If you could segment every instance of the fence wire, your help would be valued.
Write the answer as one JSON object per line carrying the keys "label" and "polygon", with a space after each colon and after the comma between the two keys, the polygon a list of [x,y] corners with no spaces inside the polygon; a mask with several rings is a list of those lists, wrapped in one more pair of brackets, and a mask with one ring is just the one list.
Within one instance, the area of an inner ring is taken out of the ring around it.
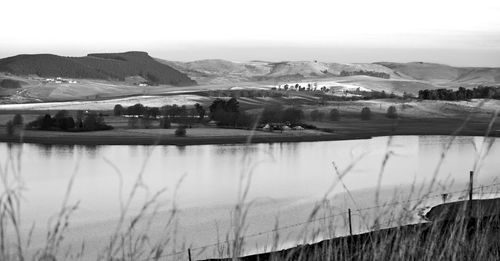
{"label": "fence wire", "polygon": [[[468,193],[470,189],[460,190],[447,192],[430,194],[426,196],[395,202],[390,202],[376,206],[372,206],[364,208],[355,209],[351,209],[351,216],[361,216],[361,212],[376,209],[384,208],[406,204],[419,201],[424,202],[427,200],[437,198],[441,198],[445,195],[454,195],[462,193]],[[244,239],[262,236],[265,235],[306,225],[324,220],[328,220],[337,217],[348,215],[349,211],[345,211],[330,215],[312,219],[305,221],[284,226],[273,229],[245,235],[240,238]],[[233,243],[235,239],[226,240],[201,246],[189,248],[190,251],[198,251],[198,255],[202,253],[209,248]],[[156,260],[160,258],[164,258],[176,256],[183,254],[187,255],[188,249],[161,255],[151,258],[142,259],[143,261]],[[487,185],[479,186],[473,188],[473,191],[483,190],[489,188],[500,186],[500,182]],[[476,192],[475,195],[490,194],[492,192]],[[391,225],[391,220],[385,224],[387,225]]]}

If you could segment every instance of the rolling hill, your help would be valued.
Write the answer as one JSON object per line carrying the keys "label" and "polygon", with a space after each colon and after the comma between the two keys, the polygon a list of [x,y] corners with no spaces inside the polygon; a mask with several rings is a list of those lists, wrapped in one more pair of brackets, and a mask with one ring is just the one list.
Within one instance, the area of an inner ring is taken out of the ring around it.
{"label": "rolling hill", "polygon": [[150,82],[157,84],[165,84],[177,86],[184,86],[195,85],[196,82],[183,73],[165,64],[160,63],[144,52],[128,52],[124,53],[113,53],[91,54],[84,57],[65,57],[49,54],[19,55],[2,59],[0,61],[0,72],[4,72],[16,75],[36,75],[42,77],[59,77],[83,79],[93,79],[116,80],[122,81],[131,76],[140,76]]}
{"label": "rolling hill", "polygon": [[[263,81],[275,84],[311,81],[315,81],[319,84],[332,81],[339,84],[346,83],[374,90],[399,93],[411,93],[416,94],[420,89],[455,88],[460,86],[473,87],[481,84],[487,85],[500,83],[500,68],[492,68],[472,67],[468,68],[456,67],[441,64],[417,62],[403,63],[382,62],[374,63],[330,63],[315,61],[291,61],[275,62],[255,61],[243,63],[220,60],[203,60],[187,62],[175,62],[156,59],[160,62],[168,65],[188,75],[202,84],[234,84],[240,82],[250,82]],[[373,76],[382,74],[385,78]]]}
{"label": "rolling hill", "polygon": [[443,83],[455,86],[479,84],[496,84],[500,82],[500,68],[474,67],[454,67],[442,64],[418,62],[403,63],[379,62],[379,64],[391,69],[396,72],[403,74],[417,80],[427,81],[433,83]]}
{"label": "rolling hill", "polygon": [[335,77],[340,76],[343,71],[347,72],[364,71],[382,73],[386,73],[392,78],[404,78],[404,75],[396,73],[391,69],[379,64],[363,63],[350,64],[332,63],[327,63],[315,61],[292,61],[274,62],[256,61],[241,63],[243,62],[234,62],[218,59],[202,60],[187,62],[168,61],[160,59],[156,59],[160,62],[170,66],[188,75],[199,82],[209,84],[220,83],[258,81],[264,81],[268,80],[275,81],[285,81],[312,78],[318,78]]}

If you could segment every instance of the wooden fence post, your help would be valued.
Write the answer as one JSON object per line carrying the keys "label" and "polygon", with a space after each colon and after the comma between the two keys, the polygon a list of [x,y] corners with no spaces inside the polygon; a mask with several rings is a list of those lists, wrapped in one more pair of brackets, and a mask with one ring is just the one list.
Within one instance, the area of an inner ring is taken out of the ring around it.
{"label": "wooden fence post", "polygon": [[473,195],[473,178],[474,172],[472,171],[470,171],[470,176],[469,191],[469,200],[472,201]]}
{"label": "wooden fence post", "polygon": [[350,236],[352,236],[353,235],[352,230],[352,223],[351,214],[351,210],[349,207],[348,211],[348,215],[349,227]]}
{"label": "wooden fence post", "polygon": [[470,171],[470,175],[469,190],[469,196],[468,213],[468,217],[471,218],[472,218],[473,206],[473,178],[474,172],[472,171]]}

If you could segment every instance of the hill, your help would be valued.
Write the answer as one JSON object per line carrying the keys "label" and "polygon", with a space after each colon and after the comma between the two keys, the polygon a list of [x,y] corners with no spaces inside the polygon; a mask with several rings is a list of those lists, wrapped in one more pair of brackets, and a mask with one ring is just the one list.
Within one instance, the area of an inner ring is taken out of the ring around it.
{"label": "hill", "polygon": [[157,59],[160,62],[170,66],[186,74],[201,83],[212,84],[259,81],[284,81],[297,80],[311,78],[318,78],[338,77],[344,72],[372,72],[382,74],[386,74],[391,78],[405,78],[401,75],[382,65],[366,63],[351,64],[331,63],[327,63],[315,61],[294,61],[272,62],[261,61],[243,62],[235,62],[217,59],[202,60],[187,62],[176,62]]}
{"label": "hill", "polygon": [[272,85],[283,84],[307,83],[314,82],[319,86],[339,86],[360,87],[378,91],[393,92],[398,94],[409,93],[416,94],[419,90],[426,89],[469,87],[474,87],[481,84],[488,85],[500,83],[500,68],[489,68],[473,67],[467,68],[455,67],[442,64],[417,62],[405,63],[382,62],[374,63],[331,63],[316,61],[294,61],[272,62],[265,61],[235,62],[217,59],[202,60],[187,62],[175,62],[156,59],[160,62],[170,66],[188,75],[201,84],[225,84],[232,85],[244,82],[261,82]]}
{"label": "hill", "polygon": [[442,64],[418,62],[402,63],[380,62],[375,64],[382,65],[395,71],[395,72],[403,74],[417,80],[427,81],[433,83],[443,83],[456,86],[464,85],[491,84],[500,82],[500,68],[472,67],[454,67]]}
{"label": "hill", "polygon": [[211,84],[224,84],[229,83],[254,81],[256,76],[262,76],[268,74],[272,67],[266,63],[255,62],[241,63],[218,59],[209,59],[187,62],[169,61],[160,59],[156,59],[162,63],[168,65],[188,75],[193,79],[200,83]]}
{"label": "hill", "polygon": [[160,63],[144,52],[127,52],[125,53],[112,53],[90,54],[84,57],[65,57],[49,54],[19,55],[2,59],[0,61],[0,72],[4,72],[16,75],[37,75],[41,77],[59,77],[83,79],[93,79],[116,80],[124,81],[127,77],[136,76],[140,76],[152,83],[159,84],[166,84],[178,86],[196,85],[195,81],[191,79],[185,74],[165,64]]}

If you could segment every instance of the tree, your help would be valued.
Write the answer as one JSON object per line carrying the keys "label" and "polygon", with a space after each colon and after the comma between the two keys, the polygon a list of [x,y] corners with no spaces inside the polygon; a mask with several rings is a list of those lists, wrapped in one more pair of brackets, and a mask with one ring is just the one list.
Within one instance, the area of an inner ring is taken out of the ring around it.
{"label": "tree", "polygon": [[124,109],[122,105],[118,104],[117,104],[114,106],[113,113],[115,116],[119,116],[123,115]]}
{"label": "tree", "polygon": [[91,113],[87,114],[83,121],[83,127],[88,130],[93,130],[97,129],[98,124],[97,115],[96,113]]}
{"label": "tree", "polygon": [[43,130],[48,130],[52,128],[53,124],[53,119],[52,119],[50,114],[46,114],[46,115],[39,118],[40,122],[40,123],[39,127]]}
{"label": "tree", "polygon": [[56,120],[60,120],[68,116],[68,111],[66,110],[59,110],[54,116],[54,117]]}
{"label": "tree", "polygon": [[226,105],[227,111],[237,113],[239,112],[239,103],[236,98],[230,98],[226,103]]}
{"label": "tree", "polygon": [[364,107],[361,111],[361,119],[364,120],[370,120],[371,118],[371,111],[368,107]]}
{"label": "tree", "polygon": [[397,110],[395,106],[390,106],[387,110],[386,117],[392,119],[396,119],[398,117]]}
{"label": "tree", "polygon": [[84,113],[85,114],[83,110],[78,110],[76,113],[76,118],[78,122],[78,120],[81,121],[83,120]]}
{"label": "tree", "polygon": [[15,114],[15,116],[13,118],[12,123],[14,126],[18,126],[23,125],[24,121],[23,116],[20,114]]}
{"label": "tree", "polygon": [[84,112],[82,110],[78,110],[76,113],[76,118],[75,127],[79,129],[82,129],[83,127],[83,120]]}
{"label": "tree", "polygon": [[209,107],[210,114],[210,118],[213,120],[215,120],[216,113],[217,111],[221,111],[225,110],[225,101],[221,99],[217,98],[218,99],[215,99]]}
{"label": "tree", "polygon": [[[60,110],[55,114],[53,119],[55,127],[57,127],[63,130],[66,130],[70,128],[74,128],[75,124],[74,125],[74,120],[70,117],[68,115],[68,111],[64,110]],[[70,118],[71,118],[71,120],[67,119]]]}
{"label": "tree", "polygon": [[142,104],[138,103],[134,105],[129,107],[125,110],[125,113],[128,115],[133,115],[137,116],[142,115],[144,114],[145,108]]}
{"label": "tree", "polygon": [[73,118],[71,117],[66,117],[59,120],[58,121],[59,126],[62,130],[66,130],[75,128],[75,122]]}
{"label": "tree", "polygon": [[329,114],[329,119],[333,121],[339,121],[340,119],[340,114],[339,110],[335,109],[332,109]]}
{"label": "tree", "polygon": [[145,107],[144,112],[143,114],[144,118],[158,118],[156,117],[160,115],[160,109],[157,107]]}
{"label": "tree", "polygon": [[185,126],[181,125],[179,125],[175,131],[175,135],[179,137],[183,137],[186,136],[186,130]]}
{"label": "tree", "polygon": [[236,98],[232,98],[227,101],[220,99],[215,99],[209,107],[210,113],[210,118],[218,122],[218,125],[223,126],[236,126],[238,121],[239,113],[240,115],[239,108],[239,103]]}
{"label": "tree", "polygon": [[206,113],[205,109],[198,103],[195,104],[195,109],[197,113],[200,120],[203,120]]}

